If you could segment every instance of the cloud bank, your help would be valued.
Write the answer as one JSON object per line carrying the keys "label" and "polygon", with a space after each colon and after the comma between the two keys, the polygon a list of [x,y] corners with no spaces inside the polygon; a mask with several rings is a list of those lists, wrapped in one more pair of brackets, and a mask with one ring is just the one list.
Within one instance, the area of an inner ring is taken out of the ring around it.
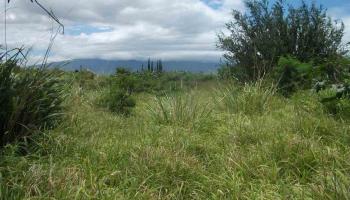
{"label": "cloud bank", "polygon": [[[51,61],[81,58],[126,59],[146,59],[150,57],[168,60],[218,60],[223,53],[216,48],[216,34],[224,29],[224,25],[230,18],[231,9],[244,10],[243,0],[102,0],[61,0],[57,1],[41,0],[42,4],[52,9],[56,15],[66,26],[66,34],[57,36],[52,52]],[[24,46],[33,48],[32,54],[35,59],[43,54],[48,44],[52,29],[58,27],[40,9],[28,0],[12,0],[8,9],[7,19],[8,23],[7,40],[10,47]],[[344,21],[350,28],[350,16],[344,16]],[[0,32],[0,39],[4,39],[4,31]],[[4,13],[0,7],[0,15],[3,19]],[[0,30],[4,29],[3,23],[0,24]]]}
{"label": "cloud bank", "polygon": [[[242,9],[243,5],[241,0],[209,0],[205,1],[197,0],[178,0],[174,1],[158,0],[79,0],[75,1],[65,0],[55,1],[41,0],[43,4],[53,10],[56,15],[66,26],[66,35],[60,35],[56,38],[52,56],[52,60],[61,60],[79,58],[130,59],[144,59],[151,57],[176,60],[177,59],[218,59],[221,53],[215,46],[217,33],[223,28],[224,24],[229,18],[231,8]],[[10,47],[25,45],[33,48],[34,57],[42,54],[47,46],[52,30],[56,25],[37,7],[28,0],[12,0],[8,9],[7,19],[8,23],[7,40]],[[4,39],[4,33],[0,32],[0,37]],[[3,24],[0,24],[1,30],[3,30]],[[217,8],[214,4],[220,4]]]}

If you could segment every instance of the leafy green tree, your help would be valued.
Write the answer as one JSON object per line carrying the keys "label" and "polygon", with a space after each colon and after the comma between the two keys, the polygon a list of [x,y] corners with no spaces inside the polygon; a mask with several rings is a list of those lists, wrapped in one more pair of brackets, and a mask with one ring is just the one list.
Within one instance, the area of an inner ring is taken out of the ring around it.
{"label": "leafy green tree", "polygon": [[123,115],[127,116],[131,114],[132,109],[136,106],[136,103],[132,96],[136,86],[136,79],[134,75],[130,71],[125,68],[117,68],[116,73],[112,78],[112,83],[110,87],[110,91],[109,94],[104,101],[106,102],[109,109],[113,112]]}
{"label": "leafy green tree", "polygon": [[271,71],[278,61],[281,56],[291,56],[303,62],[314,61],[316,65],[322,63],[326,60],[345,55],[347,51],[347,45],[343,45],[342,40],[344,33],[344,24],[340,21],[333,21],[327,14],[326,9],[313,3],[309,6],[303,0],[300,7],[287,6],[285,0],[278,0],[271,6],[268,0],[249,0],[245,2],[248,11],[244,14],[235,10],[233,12],[233,20],[225,25],[230,33],[228,36],[223,33],[219,34],[219,38],[218,47],[227,52],[224,56],[230,65],[240,68],[239,72],[244,73],[244,81],[254,81],[264,76]]}

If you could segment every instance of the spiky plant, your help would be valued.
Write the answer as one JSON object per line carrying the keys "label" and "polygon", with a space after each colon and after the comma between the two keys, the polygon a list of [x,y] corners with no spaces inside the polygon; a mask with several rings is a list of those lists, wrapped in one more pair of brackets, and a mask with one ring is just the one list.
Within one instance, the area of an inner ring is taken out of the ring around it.
{"label": "spiky plant", "polygon": [[269,107],[272,103],[275,98],[274,96],[276,92],[276,87],[273,85],[269,86],[265,86],[262,80],[252,84],[246,84],[243,86],[233,85],[225,86],[221,88],[216,91],[215,96],[216,103],[221,109],[226,110],[230,113],[241,113],[249,115],[260,114],[264,113],[264,112],[269,110]]}
{"label": "spiky plant", "polygon": [[209,105],[198,101],[193,94],[184,95],[180,94],[175,94],[171,95],[166,95],[163,97],[155,97],[153,104],[148,104],[148,110],[150,115],[153,120],[159,123],[166,124],[175,125],[184,127],[189,128],[198,128],[205,124],[207,119],[209,119],[212,110]]}
{"label": "spiky plant", "polygon": [[39,130],[47,128],[53,128],[57,123],[62,113],[63,108],[62,103],[64,99],[63,94],[64,91],[62,85],[54,71],[50,71],[45,68],[20,68],[17,64],[17,62],[13,60],[0,64],[0,105],[1,109],[0,114],[0,146],[20,139],[29,136]]}

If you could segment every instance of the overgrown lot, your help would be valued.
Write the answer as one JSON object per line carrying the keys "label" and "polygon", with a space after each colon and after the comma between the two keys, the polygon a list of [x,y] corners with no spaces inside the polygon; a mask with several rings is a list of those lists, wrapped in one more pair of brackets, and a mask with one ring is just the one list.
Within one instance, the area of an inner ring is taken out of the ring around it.
{"label": "overgrown lot", "polygon": [[9,52],[2,53],[0,48],[0,200],[23,199],[343,199],[350,199],[350,60],[349,55],[350,43],[344,40],[345,27],[343,22],[328,17],[327,8],[303,1],[296,8],[282,0],[278,0],[269,5],[269,0],[250,0],[245,2],[245,12],[233,11],[232,20],[226,25],[228,30],[218,35],[218,47],[224,51],[224,65],[218,70],[218,74],[195,74],[183,72],[164,72],[161,60],[157,61],[156,68],[149,58],[147,69],[133,71],[121,67],[109,76],[101,76],[82,68],[73,73],[45,67],[46,57],[41,68],[34,66],[29,68],[14,59],[3,59]]}
{"label": "overgrown lot", "polygon": [[1,151],[0,170],[0,199],[169,199],[315,199],[349,199],[350,167],[349,155],[350,149],[349,119],[341,115],[336,116],[329,113],[319,100],[319,96],[311,91],[301,91],[288,98],[275,93],[274,87],[267,84],[259,83],[248,85],[227,84],[211,81],[195,89],[158,96],[154,94],[140,93],[134,97],[138,103],[134,111],[129,117],[118,115],[96,105],[96,101],[103,90],[93,89],[78,92],[78,87],[73,87],[66,105],[68,111],[62,124],[52,131],[46,131],[31,138],[34,142],[27,147],[29,153],[22,155],[20,143],[8,145]]}

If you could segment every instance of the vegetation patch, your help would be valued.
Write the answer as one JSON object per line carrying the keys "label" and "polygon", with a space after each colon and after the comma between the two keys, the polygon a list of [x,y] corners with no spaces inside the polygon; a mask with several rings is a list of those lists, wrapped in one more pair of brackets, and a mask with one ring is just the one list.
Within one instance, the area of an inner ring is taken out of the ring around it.
{"label": "vegetation patch", "polygon": [[0,145],[2,146],[14,141],[27,137],[40,130],[54,128],[62,117],[63,114],[64,88],[59,79],[59,75],[52,71],[42,68],[39,69],[35,68],[20,68],[15,61],[9,61],[4,63],[0,64],[0,104],[1,108],[0,113],[0,131],[1,135],[0,140]]}

